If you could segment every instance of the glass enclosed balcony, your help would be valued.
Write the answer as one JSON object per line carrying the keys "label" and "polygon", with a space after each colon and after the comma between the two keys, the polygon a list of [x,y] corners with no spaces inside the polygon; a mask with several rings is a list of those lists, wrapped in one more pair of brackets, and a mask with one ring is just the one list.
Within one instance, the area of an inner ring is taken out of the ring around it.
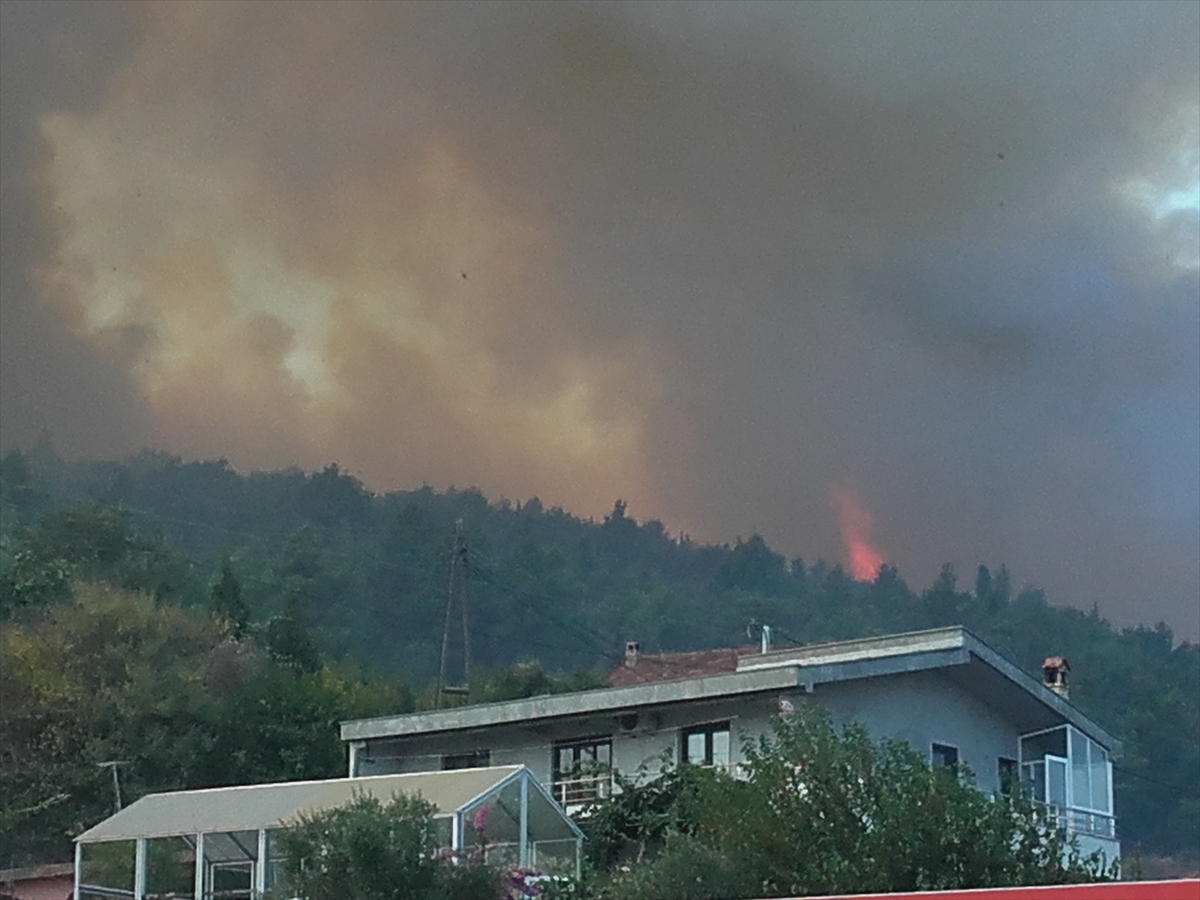
{"label": "glass enclosed balcony", "polygon": [[1112,763],[1105,749],[1072,726],[1065,725],[1023,736],[1020,741],[1020,766],[1023,780],[1037,803],[1043,804],[1056,823],[1070,835],[1080,835],[1116,841],[1116,834],[1112,790]]}

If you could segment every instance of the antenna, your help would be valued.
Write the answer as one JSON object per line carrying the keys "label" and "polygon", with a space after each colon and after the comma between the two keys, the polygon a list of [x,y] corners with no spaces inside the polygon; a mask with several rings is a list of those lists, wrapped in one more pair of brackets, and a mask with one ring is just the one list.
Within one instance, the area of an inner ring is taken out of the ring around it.
{"label": "antenna", "polygon": [[129,765],[129,761],[110,760],[98,763],[98,768],[107,768],[111,769],[115,796],[115,811],[118,812],[122,809],[122,803],[119,782],[118,769],[120,766]]}
{"label": "antenna", "polygon": [[[449,579],[435,708],[442,708],[445,697],[449,695],[463,696],[466,702],[470,703],[470,646],[468,622],[467,583],[468,553],[461,519],[457,519],[455,525],[454,547],[451,554]],[[458,685],[448,685],[447,678],[451,625],[456,598],[461,609],[462,623],[462,682]]]}

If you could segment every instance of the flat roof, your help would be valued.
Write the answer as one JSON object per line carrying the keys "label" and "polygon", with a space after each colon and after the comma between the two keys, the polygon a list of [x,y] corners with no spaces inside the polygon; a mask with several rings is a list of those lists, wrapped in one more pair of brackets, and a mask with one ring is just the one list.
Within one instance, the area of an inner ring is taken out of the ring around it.
{"label": "flat roof", "polygon": [[416,735],[576,716],[581,714],[630,712],[644,707],[795,688],[802,684],[795,666],[743,673],[731,673],[706,677],[543,696],[513,701],[472,705],[442,710],[346,721],[341,723],[341,738],[347,741],[386,737]]}
{"label": "flat roof", "polygon": [[934,669],[945,670],[960,687],[1007,713],[1023,732],[1069,723],[1118,756],[1121,743],[1067,700],[1018,667],[959,625],[943,628],[747,654],[738,659],[737,672],[460,707],[452,709],[341,722],[341,738],[346,741],[422,735],[593,714],[617,715],[649,707],[791,689]]}
{"label": "flat roof", "polygon": [[348,802],[357,794],[365,794],[386,802],[395,794],[418,795],[433,804],[437,815],[449,815],[526,769],[523,765],[506,766],[405,774],[262,784],[149,794],[79,835],[75,841],[82,843],[245,831],[280,827],[302,814],[335,808]]}

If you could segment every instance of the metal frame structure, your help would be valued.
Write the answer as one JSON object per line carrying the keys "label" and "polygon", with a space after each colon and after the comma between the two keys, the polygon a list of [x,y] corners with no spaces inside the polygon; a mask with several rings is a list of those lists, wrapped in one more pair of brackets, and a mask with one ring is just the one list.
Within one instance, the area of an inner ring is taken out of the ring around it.
{"label": "metal frame structure", "polygon": [[[280,861],[272,855],[270,832],[287,827],[301,816],[340,806],[360,794],[384,800],[396,795],[419,795],[435,805],[434,819],[450,823],[448,850],[457,855],[469,851],[488,853],[516,851],[510,862],[525,868],[536,866],[539,844],[574,842],[574,875],[580,875],[582,832],[524,765],[437,772],[254,785],[148,795],[80,835],[75,842],[74,899],[126,897],[136,900],[187,896],[176,889],[166,895],[151,892],[148,877],[150,840],[175,839],[182,841],[192,866],[191,891],[192,900],[212,900],[216,897],[262,898],[271,886],[271,868]],[[86,882],[86,848],[113,842],[134,843],[132,889]],[[219,868],[250,868],[247,886],[219,889],[214,881]],[[489,814],[505,835],[504,843],[490,844],[480,821],[487,822]]]}

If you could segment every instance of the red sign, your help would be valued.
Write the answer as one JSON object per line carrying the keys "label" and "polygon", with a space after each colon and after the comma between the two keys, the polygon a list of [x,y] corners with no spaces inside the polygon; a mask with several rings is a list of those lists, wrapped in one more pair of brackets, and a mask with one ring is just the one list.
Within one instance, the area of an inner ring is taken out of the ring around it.
{"label": "red sign", "polygon": [[906,893],[841,895],[803,898],[803,900],[1200,900],[1200,878],[1164,881],[1116,882],[1088,884],[960,890]]}

